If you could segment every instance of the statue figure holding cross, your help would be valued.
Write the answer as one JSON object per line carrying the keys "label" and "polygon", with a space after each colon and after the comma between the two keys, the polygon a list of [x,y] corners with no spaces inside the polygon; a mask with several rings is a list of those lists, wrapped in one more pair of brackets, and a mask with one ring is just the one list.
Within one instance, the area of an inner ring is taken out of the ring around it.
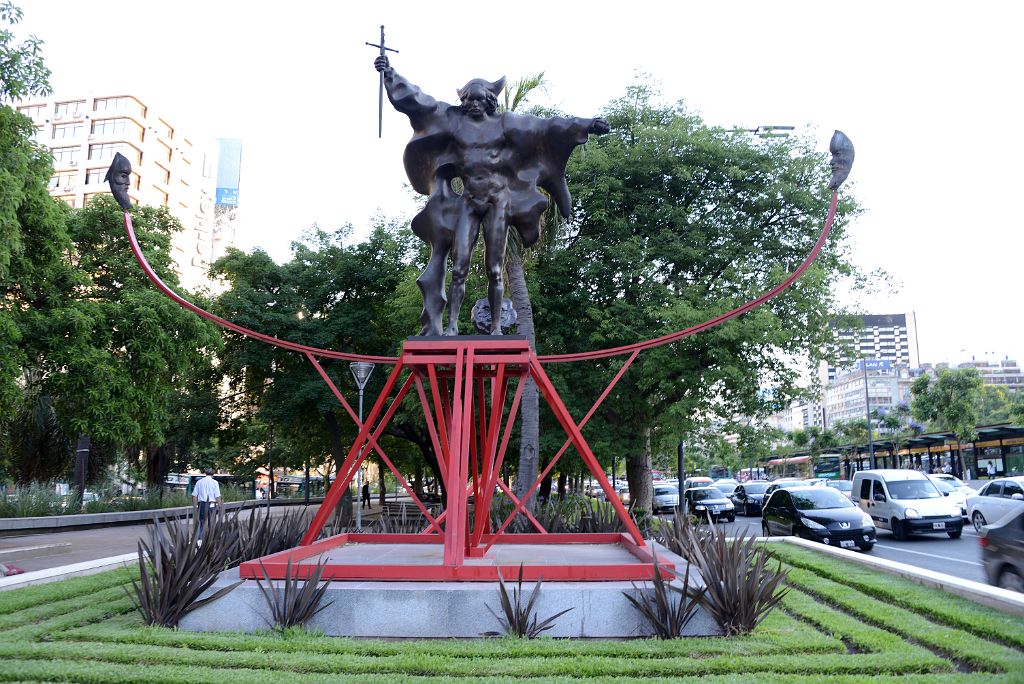
{"label": "statue figure holding cross", "polygon": [[[590,134],[605,134],[611,129],[602,118],[540,117],[497,111],[497,98],[504,86],[504,78],[491,82],[474,78],[458,91],[460,106],[437,101],[396,73],[383,53],[374,62],[393,107],[409,117],[414,133],[404,153],[404,165],[414,190],[429,197],[425,207],[412,219],[412,232],[431,245],[431,258],[417,282],[424,299],[420,335],[442,335],[442,318],[447,301],[448,323],[443,329],[444,335],[456,335],[472,252],[482,229],[484,241],[490,311],[500,312],[504,290],[503,271],[508,229],[516,229],[527,248],[539,239],[541,215],[550,202],[538,189],[546,190],[563,216],[568,216],[571,202],[565,179],[565,166],[574,148],[586,142]],[[446,262],[450,254],[452,262],[451,282],[445,297]],[[500,316],[492,316],[491,335],[501,335]],[[452,184],[457,178],[461,181],[461,189]]]}

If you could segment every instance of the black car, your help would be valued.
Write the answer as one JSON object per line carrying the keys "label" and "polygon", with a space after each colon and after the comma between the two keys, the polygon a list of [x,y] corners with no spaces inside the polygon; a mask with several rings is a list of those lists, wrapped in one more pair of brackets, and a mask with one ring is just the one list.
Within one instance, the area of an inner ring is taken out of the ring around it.
{"label": "black car", "polygon": [[779,535],[791,535],[844,548],[858,548],[865,552],[874,547],[876,531],[872,519],[837,489],[826,487],[812,486],[810,487],[780,488],[773,492],[764,504],[762,526],[764,536]]}
{"label": "black car", "polygon": [[980,541],[982,549],[982,560],[989,583],[1002,588],[1024,593],[1024,510],[1003,517],[997,524],[985,526],[980,531]]}
{"label": "black car", "polygon": [[736,509],[737,513],[747,516],[752,515],[760,515],[765,493],[770,483],[767,481],[752,481],[738,485],[735,489],[730,497]]}
{"label": "black car", "polygon": [[724,516],[730,522],[735,522],[735,508],[733,504],[719,489],[712,487],[698,487],[685,490],[683,494],[683,505],[686,512],[691,515],[696,516],[698,520],[706,519],[716,521]]}

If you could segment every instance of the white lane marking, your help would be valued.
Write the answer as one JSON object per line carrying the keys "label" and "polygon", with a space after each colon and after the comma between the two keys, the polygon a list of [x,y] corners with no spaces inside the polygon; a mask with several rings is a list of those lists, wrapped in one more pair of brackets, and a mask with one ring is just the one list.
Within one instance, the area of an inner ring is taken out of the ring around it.
{"label": "white lane marking", "polygon": [[979,562],[958,559],[945,556],[941,556],[934,554],[916,551],[911,550],[899,547],[895,547],[876,543],[876,547],[888,549],[900,552],[925,556],[945,561],[950,561],[979,566],[983,566],[983,564]]}

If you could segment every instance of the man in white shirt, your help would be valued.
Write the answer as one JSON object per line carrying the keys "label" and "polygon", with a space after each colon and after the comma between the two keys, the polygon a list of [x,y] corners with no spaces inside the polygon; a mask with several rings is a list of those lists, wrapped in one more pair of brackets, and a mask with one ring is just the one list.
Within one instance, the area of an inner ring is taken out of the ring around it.
{"label": "man in white shirt", "polygon": [[219,483],[213,478],[214,468],[208,467],[206,471],[206,476],[197,481],[194,487],[192,495],[193,505],[198,506],[199,514],[199,522],[197,540],[201,544],[204,526],[211,517],[214,511],[214,506],[220,506],[222,501]]}

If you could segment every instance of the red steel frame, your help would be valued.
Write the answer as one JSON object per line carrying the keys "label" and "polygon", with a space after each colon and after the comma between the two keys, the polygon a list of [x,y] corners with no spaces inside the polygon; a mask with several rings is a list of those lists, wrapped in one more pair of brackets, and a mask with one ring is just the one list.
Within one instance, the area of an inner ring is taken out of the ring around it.
{"label": "red steel frame", "polygon": [[[299,548],[262,559],[272,577],[283,578],[287,558],[302,559],[350,542],[403,543],[444,543],[443,566],[365,566],[336,564],[327,568],[326,578],[440,580],[496,579],[500,570],[507,577],[518,569],[465,562],[485,555],[495,543],[620,543],[642,563],[598,566],[537,565],[523,567],[524,578],[613,580],[652,578],[654,560],[635,525],[618,500],[580,431],[640,351],[674,342],[720,324],[768,301],[790,286],[811,265],[830,234],[839,196],[834,191],[824,227],[805,260],[780,284],[735,309],[688,328],[656,338],[610,349],[537,357],[523,340],[497,337],[478,338],[464,337],[409,340],[399,358],[345,353],[302,345],[247,329],[208,312],[181,297],[161,280],[144,257],[127,210],[123,217],[132,252],[147,276],[162,293],[188,310],[220,326],[265,343],[305,354],[361,431]],[[527,501],[567,448],[574,446],[606,493],[627,531],[619,535],[549,534],[498,477],[526,377],[534,379],[568,438],[523,499]],[[314,542],[366,455],[365,445],[378,454],[406,490],[429,524],[419,535],[380,535],[348,534]],[[406,394],[414,385],[420,400],[448,494],[446,511],[436,517],[425,507],[376,441]],[[588,414],[578,423],[574,422],[544,371],[541,363],[569,362],[630,355]],[[366,422],[362,422],[318,362],[322,358],[395,364],[393,369]],[[495,532],[490,529],[489,508],[496,485],[513,501],[514,510]],[[509,534],[504,531],[520,512],[537,528],[538,534]],[[262,577],[258,563],[248,562],[241,565],[242,577]],[[504,411],[512,380],[518,380],[507,416]],[[468,498],[471,492],[477,505],[472,522],[468,518]],[[293,574],[307,575],[309,566],[294,566]],[[386,411],[384,405],[397,385],[398,393]]]}
{"label": "red steel frame", "polygon": [[[652,555],[636,525],[617,497],[580,430],[638,355],[635,351],[619,370],[603,394],[580,423],[575,423],[525,338],[485,337],[410,338],[394,367],[304,537],[300,549],[261,559],[271,577],[283,577],[290,557],[293,561],[350,543],[443,544],[442,565],[358,565],[333,561],[326,566],[325,576],[340,579],[437,580],[497,580],[499,565],[467,563],[467,559],[483,558],[494,544],[619,544],[634,556],[629,562],[598,565],[535,564],[523,567],[524,576],[558,580],[650,579],[653,573]],[[616,510],[626,532],[609,534],[553,534],[547,531],[499,477],[527,377],[532,378],[568,436],[565,443],[524,496],[527,501],[569,446],[574,446]],[[427,522],[420,534],[347,534],[316,541],[360,466],[372,451],[378,454],[398,480]],[[377,441],[399,405],[415,386],[446,489],[446,510],[436,518],[421,501]],[[513,510],[496,531],[491,528],[490,506],[497,487],[513,502]],[[520,512],[536,529],[536,533],[516,535],[505,530]],[[241,564],[242,577],[263,577],[260,560]],[[346,402],[312,354],[308,357],[341,402]],[[509,576],[514,569],[505,567],[502,574]],[[470,513],[470,495],[475,509]]]}

